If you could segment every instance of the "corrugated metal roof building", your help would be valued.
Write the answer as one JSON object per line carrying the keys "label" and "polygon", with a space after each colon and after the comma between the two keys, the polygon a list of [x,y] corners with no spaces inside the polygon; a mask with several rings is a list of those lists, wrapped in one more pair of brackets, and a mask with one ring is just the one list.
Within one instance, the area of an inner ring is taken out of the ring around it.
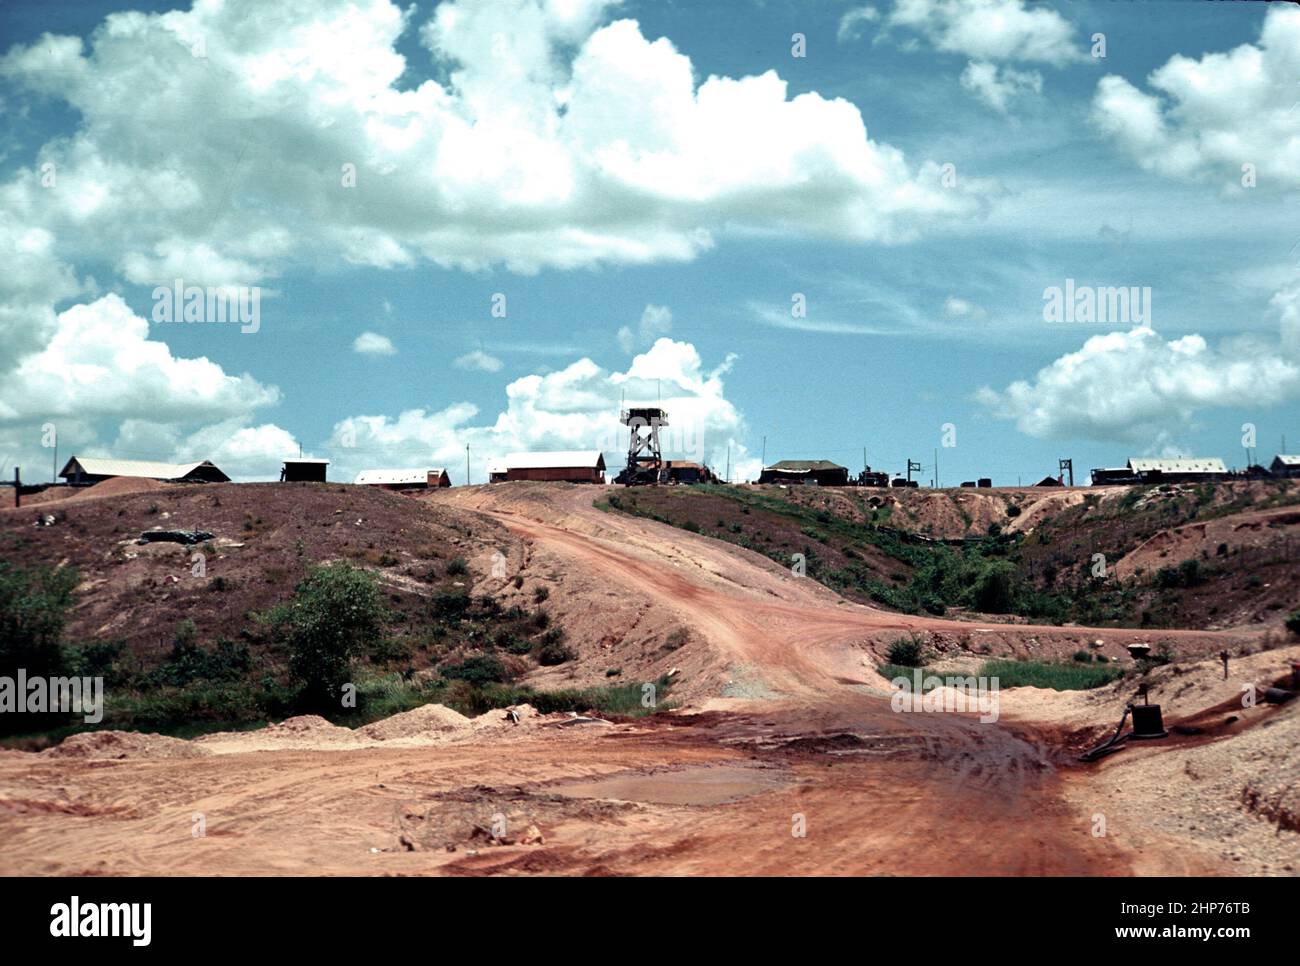
{"label": "corrugated metal roof building", "polygon": [[1128,460],[1129,469],[1140,475],[1159,474],[1163,476],[1185,474],[1227,474],[1227,468],[1220,458],[1132,458]]}
{"label": "corrugated metal roof building", "polygon": [[1094,485],[1121,484],[1141,484],[1220,481],[1230,478],[1231,474],[1220,458],[1129,458],[1125,468],[1092,469],[1092,481]]}
{"label": "corrugated metal roof building", "polygon": [[603,454],[599,450],[591,451],[563,451],[510,453],[505,458],[506,480],[558,481],[588,483],[605,483]]}
{"label": "corrugated metal roof building", "polygon": [[116,477],[130,477],[152,479],[169,482],[229,482],[230,478],[208,460],[178,463],[72,456],[59,475],[72,485],[88,485]]}
{"label": "corrugated metal roof building", "polygon": [[1270,470],[1275,476],[1290,477],[1300,477],[1300,455],[1278,454],[1270,466]]}
{"label": "corrugated metal roof building", "polygon": [[373,469],[360,471],[354,480],[355,485],[375,486],[393,490],[422,489],[448,487],[452,484],[445,468],[432,468],[430,469]]}

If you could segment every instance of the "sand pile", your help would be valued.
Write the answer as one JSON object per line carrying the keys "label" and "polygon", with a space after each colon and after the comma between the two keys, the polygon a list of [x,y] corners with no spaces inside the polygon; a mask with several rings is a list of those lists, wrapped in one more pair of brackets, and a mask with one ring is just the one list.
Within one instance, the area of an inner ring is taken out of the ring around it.
{"label": "sand pile", "polygon": [[97,731],[76,734],[68,737],[62,743],[41,753],[46,756],[60,758],[152,759],[191,758],[205,756],[208,752],[185,740],[155,734],[115,731]]}
{"label": "sand pile", "polygon": [[379,741],[421,736],[433,732],[443,732],[464,730],[471,727],[471,720],[452,709],[440,704],[432,703],[372,723],[357,729],[357,734]]}
{"label": "sand pile", "polygon": [[519,705],[493,709],[473,719],[471,725],[475,732],[499,730],[537,724],[542,717],[534,707],[526,703]]}

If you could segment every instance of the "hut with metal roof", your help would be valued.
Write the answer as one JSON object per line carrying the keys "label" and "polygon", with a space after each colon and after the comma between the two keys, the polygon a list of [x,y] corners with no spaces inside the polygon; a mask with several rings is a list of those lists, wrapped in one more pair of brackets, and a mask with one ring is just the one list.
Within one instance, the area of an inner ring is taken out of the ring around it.
{"label": "hut with metal roof", "polygon": [[372,486],[395,491],[431,489],[451,486],[450,478],[445,468],[431,468],[429,469],[370,469],[359,472],[354,480],[355,485]]}
{"label": "hut with metal roof", "polygon": [[127,477],[151,479],[167,482],[205,483],[210,482],[229,482],[230,478],[208,460],[180,463],[74,456],[65,465],[59,475],[70,485],[80,486],[91,485],[114,477]]}

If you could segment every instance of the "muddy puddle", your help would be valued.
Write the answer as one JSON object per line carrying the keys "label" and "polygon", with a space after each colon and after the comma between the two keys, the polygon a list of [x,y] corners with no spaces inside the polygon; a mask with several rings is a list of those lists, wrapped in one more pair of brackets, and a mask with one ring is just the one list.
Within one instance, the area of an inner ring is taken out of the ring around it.
{"label": "muddy puddle", "polygon": [[714,767],[696,767],[664,772],[621,774],[588,781],[572,781],[550,786],[547,791],[569,798],[613,800],[668,805],[717,805],[746,798],[789,785],[792,779],[789,773],[779,769],[760,769],[738,766],[718,766]]}

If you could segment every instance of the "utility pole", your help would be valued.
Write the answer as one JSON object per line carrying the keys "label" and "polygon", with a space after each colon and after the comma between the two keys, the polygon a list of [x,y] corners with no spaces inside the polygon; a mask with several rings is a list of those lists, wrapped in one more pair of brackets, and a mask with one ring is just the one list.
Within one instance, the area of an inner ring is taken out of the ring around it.
{"label": "utility pole", "polygon": [[57,438],[58,436],[57,425],[54,429],[54,444],[51,481],[52,484],[57,483],[58,451],[58,445]]}
{"label": "utility pole", "polygon": [[939,488],[939,465],[937,451],[937,447],[934,451],[934,466],[933,464],[934,478],[931,485],[935,488]]}
{"label": "utility pole", "polygon": [[15,466],[14,471],[14,507],[17,508],[21,506],[21,486],[20,467]]}
{"label": "utility pole", "polygon": [[470,447],[467,443],[466,448],[466,467],[467,479],[466,486],[470,485]]}
{"label": "utility pole", "polygon": [[922,471],[922,467],[920,463],[909,458],[907,461],[907,478],[910,483],[912,479],[912,475],[914,471],[918,473]]}
{"label": "utility pole", "polygon": [[726,483],[730,483],[731,453],[731,445],[729,441],[728,445],[727,456]]}

